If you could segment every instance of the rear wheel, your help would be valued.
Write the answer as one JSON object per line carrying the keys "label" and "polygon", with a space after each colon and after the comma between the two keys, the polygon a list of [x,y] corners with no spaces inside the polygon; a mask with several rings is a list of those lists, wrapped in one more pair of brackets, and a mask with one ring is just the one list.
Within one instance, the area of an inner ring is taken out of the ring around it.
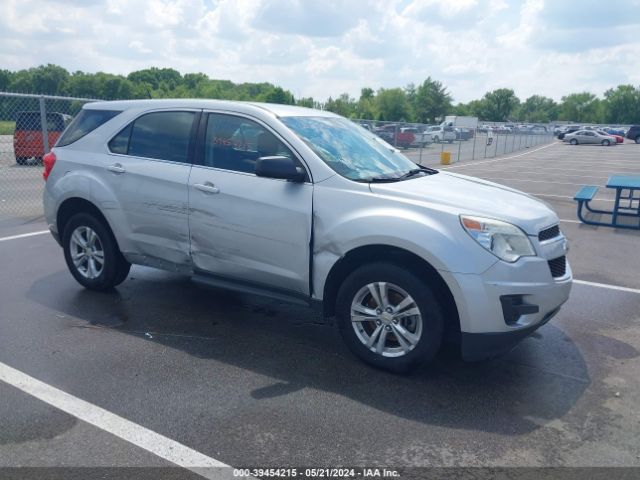
{"label": "rear wheel", "polygon": [[429,285],[411,272],[394,264],[384,263],[375,263],[359,267],[347,277],[339,290],[336,307],[340,330],[345,342],[352,352],[364,361],[376,367],[395,372],[403,372],[431,360],[438,350],[442,342],[443,322],[442,309]]}
{"label": "rear wheel", "polygon": [[436,137],[433,137],[433,142],[435,143],[439,143],[440,141],[438,136],[434,136]]}
{"label": "rear wheel", "polygon": [[636,144],[640,144],[640,135],[638,135],[637,137],[636,135],[635,142]]}
{"label": "rear wheel", "polygon": [[78,213],[72,217],[64,228],[63,237],[63,244],[65,259],[70,272],[79,283],[88,289],[100,291],[111,289],[126,279],[131,265],[124,259],[110,230],[96,217],[87,213]]}
{"label": "rear wheel", "polygon": [[610,141],[608,140],[603,140],[602,143],[603,146],[608,146],[610,145]]}
{"label": "rear wheel", "polygon": [[16,157],[16,163],[19,165],[23,165],[27,162],[28,158],[29,157]]}
{"label": "rear wheel", "polygon": [[577,145],[578,143],[577,139],[573,138],[575,139],[571,139],[570,142],[571,145]]}

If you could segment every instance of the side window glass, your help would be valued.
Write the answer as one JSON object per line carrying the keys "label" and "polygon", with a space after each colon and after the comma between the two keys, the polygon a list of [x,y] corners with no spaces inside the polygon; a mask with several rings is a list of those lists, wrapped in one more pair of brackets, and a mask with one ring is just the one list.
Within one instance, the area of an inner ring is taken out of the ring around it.
{"label": "side window glass", "polygon": [[195,116],[195,112],[169,111],[167,112],[155,112],[144,115],[134,121],[129,140],[128,155],[187,163],[192,124]]}
{"label": "side window glass", "polygon": [[114,153],[123,154],[127,154],[128,152],[129,144],[133,123],[131,123],[120,132],[114,137],[113,137],[109,143],[109,150]]}
{"label": "side window glass", "polygon": [[206,128],[204,165],[229,170],[250,173],[254,173],[256,160],[261,157],[268,156],[285,156],[291,158],[295,158],[290,150],[273,134],[257,123],[242,117],[222,114],[209,114]]}

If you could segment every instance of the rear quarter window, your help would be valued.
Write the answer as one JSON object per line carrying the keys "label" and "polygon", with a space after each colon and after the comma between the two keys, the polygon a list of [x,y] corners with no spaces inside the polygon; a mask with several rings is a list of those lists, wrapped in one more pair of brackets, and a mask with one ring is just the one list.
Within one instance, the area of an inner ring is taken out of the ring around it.
{"label": "rear quarter window", "polygon": [[75,117],[57,143],[56,146],[63,146],[70,145],[113,118],[122,112],[113,110],[102,110],[84,109]]}
{"label": "rear quarter window", "polygon": [[[191,134],[195,113],[191,111],[164,111],[160,112],[153,112],[145,114],[135,120],[130,132],[126,154],[133,156],[178,162],[188,163],[188,152],[191,138]],[[123,129],[109,144],[113,153],[125,153],[124,148],[126,141],[127,129]]]}

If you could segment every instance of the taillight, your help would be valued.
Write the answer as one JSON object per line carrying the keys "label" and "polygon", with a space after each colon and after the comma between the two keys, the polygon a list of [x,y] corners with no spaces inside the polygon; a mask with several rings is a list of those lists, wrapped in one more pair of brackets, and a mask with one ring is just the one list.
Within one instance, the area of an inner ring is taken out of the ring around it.
{"label": "taillight", "polygon": [[53,152],[49,152],[43,156],[43,163],[44,167],[43,178],[46,182],[54,166],[56,160],[56,156]]}

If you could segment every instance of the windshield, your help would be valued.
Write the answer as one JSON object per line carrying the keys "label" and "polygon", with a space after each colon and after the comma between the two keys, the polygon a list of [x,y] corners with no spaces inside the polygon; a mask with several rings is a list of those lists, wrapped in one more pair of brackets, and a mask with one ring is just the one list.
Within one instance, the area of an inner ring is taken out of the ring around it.
{"label": "windshield", "polygon": [[408,173],[416,169],[417,165],[376,135],[346,119],[338,117],[296,117],[281,117],[282,122],[301,138],[327,165],[340,175],[355,181],[368,181],[405,178]]}

